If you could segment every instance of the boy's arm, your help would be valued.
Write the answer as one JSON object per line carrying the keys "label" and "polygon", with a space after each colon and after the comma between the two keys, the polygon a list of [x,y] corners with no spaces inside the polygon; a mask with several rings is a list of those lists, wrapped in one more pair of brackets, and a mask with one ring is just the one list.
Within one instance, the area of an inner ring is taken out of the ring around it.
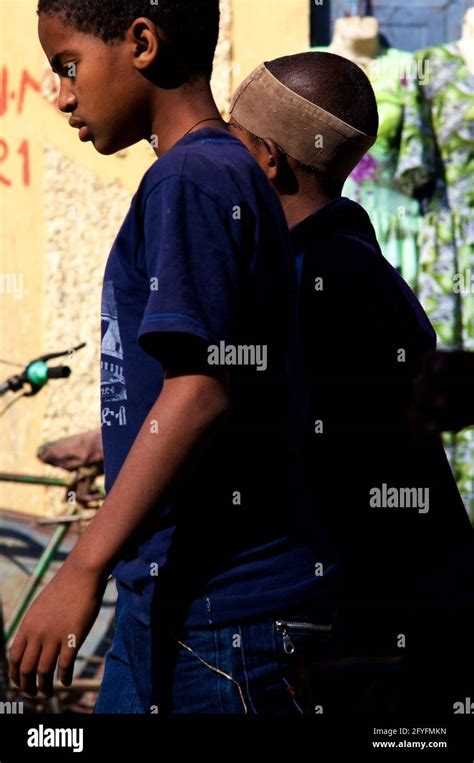
{"label": "boy's arm", "polygon": [[[169,490],[184,464],[188,463],[195,448],[228,408],[229,401],[225,386],[219,379],[204,375],[183,375],[165,379],[163,389],[143,425],[105,502],[68,557],[77,569],[101,576],[109,573],[113,568],[124,545],[141,525],[158,501]],[[153,426],[153,422],[158,422],[158,427]]]}
{"label": "boy's arm", "polygon": [[[33,697],[36,693],[36,679],[38,675],[38,689],[48,696],[52,695],[54,670],[59,655],[60,679],[65,686],[71,684],[75,657],[98,614],[108,575],[124,545],[141,525],[158,501],[171,488],[181,469],[201,441],[210,433],[230,405],[225,380],[202,373],[171,376],[168,372],[161,393],[143,424],[116,480],[103,505],[52,581],[37,598],[24,618],[10,651],[10,673],[13,681]],[[158,427],[151,425],[153,421],[158,421]]]}

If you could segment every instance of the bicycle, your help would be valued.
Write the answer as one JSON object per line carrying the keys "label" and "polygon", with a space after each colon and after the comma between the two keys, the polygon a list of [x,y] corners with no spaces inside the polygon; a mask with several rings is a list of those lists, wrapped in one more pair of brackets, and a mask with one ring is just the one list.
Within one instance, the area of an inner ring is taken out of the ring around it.
{"label": "bicycle", "polygon": [[[7,696],[16,696],[20,690],[9,685],[7,666],[7,650],[26,611],[45,580],[61,562],[60,556],[66,554],[72,527],[81,532],[100,506],[105,495],[103,487],[95,482],[102,471],[102,465],[96,458],[93,464],[82,453],[71,459],[68,467],[47,458],[54,446],[74,441],[74,436],[51,443],[46,443],[38,449],[37,455],[43,462],[61,466],[71,473],[70,479],[27,474],[0,472],[0,481],[28,485],[43,485],[65,489],[66,510],[62,515],[53,517],[39,517],[12,510],[0,510],[5,530],[3,548],[0,544],[0,567],[2,563],[2,551],[7,560],[7,574],[1,575],[5,586],[16,587],[15,573],[20,567],[24,574],[26,563],[22,556],[30,560],[33,555],[38,557],[32,570],[27,570],[26,584],[10,610],[8,621],[4,622],[4,603],[0,597],[0,700],[4,702]],[[54,684],[61,696],[70,698],[88,691],[97,692],[100,682],[96,677],[111,638],[110,634],[116,595],[108,586],[97,622],[86,641],[77,660],[84,662],[79,678],[75,678],[71,687],[65,688],[59,682]],[[26,384],[31,388],[10,402],[0,416],[19,398],[35,396],[51,379],[68,378],[72,372],[68,366],[47,366],[49,360],[67,355],[85,346],[83,342],[72,350],[44,355],[30,362],[21,373],[9,378],[0,385],[0,397],[9,392],[19,392]],[[46,703],[50,712],[61,712],[59,700],[56,696],[47,701],[24,700],[37,708]],[[98,645],[99,653],[87,654],[88,645],[98,638],[101,631],[105,631]],[[53,534],[43,547],[42,536],[48,533],[49,527],[55,527]],[[17,566],[13,573],[8,564]],[[24,523],[29,524],[29,530],[24,529]]]}

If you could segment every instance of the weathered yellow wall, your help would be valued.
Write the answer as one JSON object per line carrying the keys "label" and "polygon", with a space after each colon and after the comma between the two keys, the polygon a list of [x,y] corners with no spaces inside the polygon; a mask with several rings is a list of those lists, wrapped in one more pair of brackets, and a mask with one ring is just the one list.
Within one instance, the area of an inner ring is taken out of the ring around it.
{"label": "weathered yellow wall", "polygon": [[[156,156],[145,142],[110,158],[99,155],[90,143],[82,144],[68,125],[68,116],[58,112],[55,105],[56,83],[37,39],[36,0],[0,0],[1,51],[0,56],[0,188],[1,199],[0,238],[0,274],[3,286],[0,296],[0,359],[23,363],[45,352],[65,349],[84,340],[88,346],[71,358],[72,376],[67,380],[53,381],[33,399],[21,399],[0,418],[1,470],[42,474],[61,474],[59,470],[43,466],[34,455],[41,442],[99,426],[100,286],[107,255],[142,175]],[[260,61],[307,48],[309,37],[309,3],[305,0],[221,0],[222,25],[212,86],[221,110],[225,114],[233,87]],[[61,490],[0,483],[0,506],[41,513],[60,511]],[[15,372],[14,367],[0,363],[0,380]],[[1,411],[11,398],[10,393],[0,400]],[[7,279],[14,274],[21,280]]]}
{"label": "weathered yellow wall", "polygon": [[310,0],[232,0],[232,85],[233,89],[258,65],[263,61],[303,51],[308,49],[310,37]]}
{"label": "weathered yellow wall", "polygon": [[[98,155],[91,144],[82,144],[68,125],[68,116],[56,111],[56,83],[37,39],[36,0],[0,0],[2,37],[0,66],[1,148],[1,225],[0,275],[18,277],[17,281],[2,279],[0,339],[0,359],[22,363],[45,352],[64,349],[85,340],[88,346],[69,361],[74,372],[69,380],[52,382],[34,398],[18,400],[1,418],[1,470],[55,475],[60,471],[43,466],[34,456],[39,443],[99,425],[99,374],[100,286],[107,255],[141,177],[156,156],[145,142],[111,158]],[[61,490],[0,483],[0,506],[42,513],[60,509]],[[230,10],[227,2],[223,4],[223,36],[219,46],[214,81],[217,96],[225,109],[230,93]],[[12,374],[16,368],[0,363],[0,379]],[[10,393],[0,400],[1,411],[11,398]]]}

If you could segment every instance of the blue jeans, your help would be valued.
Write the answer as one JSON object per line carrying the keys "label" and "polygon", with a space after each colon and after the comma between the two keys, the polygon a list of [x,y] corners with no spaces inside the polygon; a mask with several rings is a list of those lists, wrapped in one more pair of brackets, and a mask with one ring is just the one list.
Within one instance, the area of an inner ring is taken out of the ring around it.
{"label": "blue jeans", "polygon": [[106,656],[104,674],[94,713],[225,714],[314,714],[317,701],[311,682],[311,666],[331,653],[332,625],[329,614],[308,606],[280,612],[276,616],[224,626],[212,626],[182,629],[162,623],[147,626],[138,621],[118,597],[116,615],[116,627],[112,645]]}

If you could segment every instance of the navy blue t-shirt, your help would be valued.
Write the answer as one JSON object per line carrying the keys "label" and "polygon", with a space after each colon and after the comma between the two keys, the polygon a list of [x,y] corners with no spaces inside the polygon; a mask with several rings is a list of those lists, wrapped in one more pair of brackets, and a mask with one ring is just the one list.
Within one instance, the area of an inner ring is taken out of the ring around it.
{"label": "navy blue t-shirt", "polygon": [[163,381],[163,350],[166,343],[166,359],[183,349],[183,340],[203,343],[210,363],[225,367],[229,374],[232,408],[209,447],[200,453],[198,462],[181,478],[167,504],[157,505],[134,539],[129,542],[113,572],[121,591],[140,620],[150,622],[154,596],[175,616],[192,625],[216,624],[264,615],[320,597],[322,603],[338,577],[334,556],[310,509],[300,475],[297,403],[304,401],[302,375],[298,373],[296,331],[296,280],[287,227],[278,198],[249,152],[238,139],[222,130],[202,129],[184,137],[146,171],[109,256],[103,281],[101,366],[101,414],[107,492],[111,488],[142,425],[160,393]]}

